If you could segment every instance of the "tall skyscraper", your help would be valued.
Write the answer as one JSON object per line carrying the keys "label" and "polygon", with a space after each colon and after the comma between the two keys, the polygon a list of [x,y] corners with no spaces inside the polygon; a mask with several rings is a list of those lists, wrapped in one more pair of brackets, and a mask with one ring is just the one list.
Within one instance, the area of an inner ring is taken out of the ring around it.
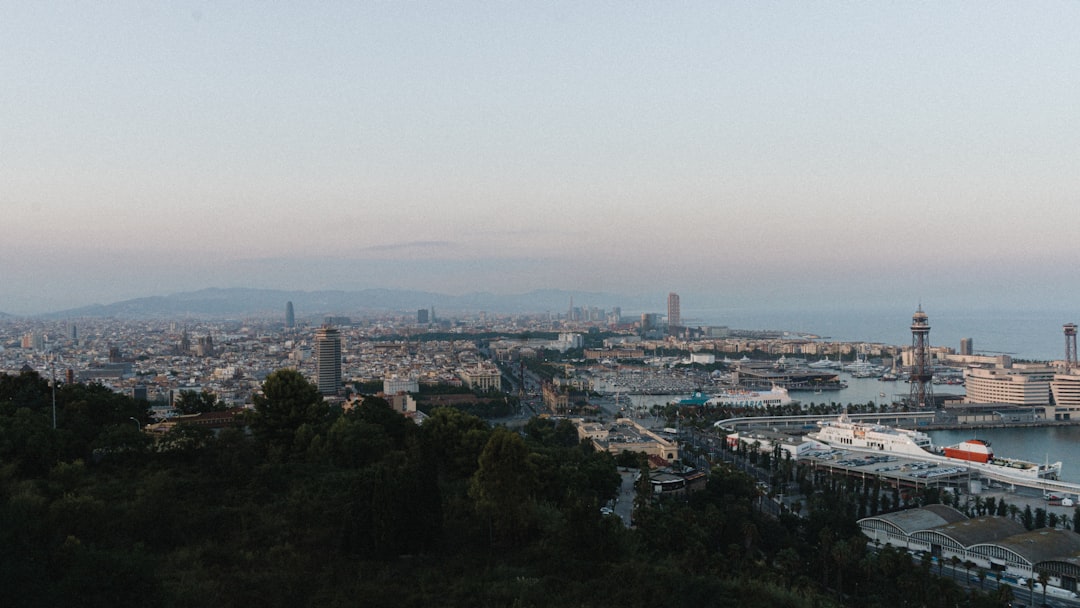
{"label": "tall skyscraper", "polygon": [[669,331],[674,331],[681,326],[680,298],[677,293],[671,292],[668,297],[667,308],[668,327]]}
{"label": "tall skyscraper", "polygon": [[315,346],[316,383],[319,392],[325,395],[333,395],[338,393],[342,385],[342,371],[341,338],[338,330],[330,326],[325,325],[316,331]]}
{"label": "tall skyscraper", "polygon": [[426,309],[419,309],[417,312],[417,324],[427,324],[429,321],[429,311]]}
{"label": "tall skyscraper", "polygon": [[291,329],[295,327],[295,316],[293,303],[289,300],[286,304],[285,313],[285,326],[287,329]]}
{"label": "tall skyscraper", "polygon": [[973,355],[973,342],[971,338],[962,338],[960,342],[960,355]]}

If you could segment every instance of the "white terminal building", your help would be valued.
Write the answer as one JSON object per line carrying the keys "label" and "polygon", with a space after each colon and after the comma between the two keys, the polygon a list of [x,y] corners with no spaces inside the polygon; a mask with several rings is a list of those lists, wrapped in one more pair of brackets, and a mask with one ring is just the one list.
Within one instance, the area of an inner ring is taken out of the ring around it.
{"label": "white terminal building", "polygon": [[982,404],[1005,404],[1041,408],[1046,420],[1072,420],[1080,418],[1080,371],[1063,372],[1058,368],[1042,365],[1017,364],[1010,367],[978,368],[974,367],[965,369],[965,403]]}
{"label": "white terminal building", "polygon": [[1042,365],[1032,366],[1018,364],[1009,368],[968,368],[964,370],[965,388],[965,403],[998,403],[1025,406],[1045,406],[1050,404],[1050,384],[1054,377],[1056,369]]}

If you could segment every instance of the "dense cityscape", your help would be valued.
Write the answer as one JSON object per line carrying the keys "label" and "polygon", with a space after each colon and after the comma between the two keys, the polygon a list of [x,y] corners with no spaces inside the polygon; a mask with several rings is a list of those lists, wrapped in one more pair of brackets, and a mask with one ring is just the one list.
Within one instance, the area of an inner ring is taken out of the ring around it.
{"label": "dense cityscape", "polygon": [[[670,293],[665,312],[623,316],[621,311],[572,306],[562,314],[437,313],[432,309],[351,317],[338,314],[303,315],[288,301],[279,315],[254,315],[247,320],[78,318],[70,319],[16,318],[0,323],[0,368],[10,388],[38,382],[44,399],[51,390],[53,424],[61,430],[70,424],[70,391],[86,386],[125,398],[129,435],[111,447],[92,440],[91,459],[110,463],[129,451],[171,454],[198,428],[200,445],[235,428],[266,438],[270,404],[298,389],[342,421],[383,404],[414,429],[437,428],[452,410],[527,437],[559,430],[565,441],[617,459],[623,484],[597,493],[599,513],[640,532],[651,509],[700,495],[724,467],[736,465],[757,484],[749,497],[759,517],[800,520],[830,511],[818,501],[829,494],[821,485],[861,480],[854,490],[862,495],[846,525],[858,524],[868,547],[900,546],[919,558],[979,572],[979,591],[988,577],[997,577],[989,597],[1008,599],[1028,586],[1065,603],[1076,592],[1077,574],[1065,563],[1080,546],[1080,536],[1071,532],[1080,515],[1070,494],[1080,499],[1080,485],[1061,480],[1062,462],[1044,466],[1008,458],[973,440],[936,452],[925,429],[1069,425],[1078,418],[1074,400],[1075,325],[1065,324],[1065,357],[1054,362],[1014,362],[1009,356],[977,354],[968,338],[957,349],[931,346],[929,317],[920,307],[911,318],[912,345],[834,341],[799,332],[682,325],[679,294]],[[980,542],[996,548],[988,554],[952,538],[943,544],[918,532],[988,518]],[[899,388],[864,402],[842,402],[849,385],[870,381]],[[1038,555],[1013,549],[1019,542],[1036,542]],[[20,444],[15,427],[8,425],[8,446]],[[302,429],[283,422],[286,442]],[[1068,536],[1022,538],[1051,530]],[[634,494],[647,481],[649,501]],[[300,427],[322,423],[324,412]],[[132,448],[132,428],[141,437]],[[969,589],[966,602],[981,597]]]}
{"label": "dense cityscape", "polygon": [[1080,375],[1076,230],[1080,3],[530,2],[8,2],[0,12],[0,515],[0,607],[559,608],[1080,608]]}

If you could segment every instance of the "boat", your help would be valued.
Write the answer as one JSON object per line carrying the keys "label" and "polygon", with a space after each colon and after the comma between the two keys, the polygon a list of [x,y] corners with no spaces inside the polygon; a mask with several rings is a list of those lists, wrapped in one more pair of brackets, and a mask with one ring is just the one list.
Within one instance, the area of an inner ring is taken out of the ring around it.
{"label": "boat", "polygon": [[759,408],[788,405],[794,402],[784,387],[774,386],[768,391],[754,391],[731,389],[715,394],[706,398],[704,394],[699,392],[690,397],[673,402],[676,405],[702,405],[722,407],[734,407]]}
{"label": "boat", "polygon": [[977,439],[971,439],[952,446],[943,448],[943,452],[946,457],[962,460],[985,463],[991,461],[994,457],[992,449],[989,442]]}
{"label": "boat", "polygon": [[819,431],[806,435],[812,439],[836,448],[867,451],[887,452],[925,460],[962,464],[983,472],[1001,477],[1026,480],[1043,479],[1058,479],[1062,468],[1062,462],[1040,464],[1022,460],[995,456],[988,442],[976,439],[968,440],[940,450],[934,447],[930,436],[920,431],[897,428],[878,424],[866,424],[851,421],[845,411],[836,421],[819,421]]}
{"label": "boat", "polygon": [[928,435],[919,431],[903,429],[877,424],[864,424],[851,421],[846,410],[836,421],[820,421],[818,425],[820,430],[815,433],[809,433],[808,437],[830,446],[847,449],[856,449],[891,452],[918,458],[931,455],[933,448],[932,440]]}
{"label": "boat", "polygon": [[857,360],[849,364],[843,366],[842,370],[850,373],[856,377],[874,377],[881,373],[882,368],[866,360],[864,356],[860,356]]}
{"label": "boat", "polygon": [[814,369],[837,369],[840,365],[838,362],[832,361],[826,356],[824,358],[814,362],[807,364],[807,367]]}

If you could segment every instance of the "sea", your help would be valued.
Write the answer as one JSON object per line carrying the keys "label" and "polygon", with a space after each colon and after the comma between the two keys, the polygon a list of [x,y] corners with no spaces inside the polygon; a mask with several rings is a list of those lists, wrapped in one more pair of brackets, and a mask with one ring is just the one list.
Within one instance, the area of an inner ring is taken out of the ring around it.
{"label": "sea", "polygon": [[[1070,322],[1080,323],[1080,305],[1074,310],[1051,310],[961,309],[945,310],[923,309],[928,316],[930,327],[929,342],[931,346],[948,346],[958,351],[962,337],[972,339],[975,352],[995,355],[1004,353],[1021,360],[1052,360],[1064,358],[1065,342],[1061,326]],[[910,327],[915,307],[902,308],[844,309],[770,309],[766,308],[698,309],[682,309],[684,324],[688,326],[725,326],[732,329],[785,331],[793,334],[812,334],[831,341],[863,341],[903,346],[912,343]]]}
{"label": "sea", "polygon": [[[931,346],[948,346],[958,350],[961,338],[971,338],[976,354],[1008,354],[1015,360],[1048,361],[1064,359],[1065,342],[1062,326],[1070,322],[1080,323],[1080,308],[1071,310],[1048,310],[968,309],[936,310],[925,306],[931,328],[929,342]],[[812,334],[831,341],[862,341],[898,345],[911,345],[910,323],[915,308],[895,308],[853,310],[682,309],[687,325],[715,325],[738,329],[787,331],[793,334]],[[972,438],[988,439],[997,455],[1039,462],[1063,462],[1061,479],[1080,484],[1080,426],[934,431],[928,433],[936,445],[950,445]],[[792,397],[807,403],[880,403],[907,396],[910,385],[904,382],[885,382],[870,378],[855,378],[843,373],[848,389],[819,393],[793,392]],[[934,394],[964,394],[963,386],[934,385]]]}

